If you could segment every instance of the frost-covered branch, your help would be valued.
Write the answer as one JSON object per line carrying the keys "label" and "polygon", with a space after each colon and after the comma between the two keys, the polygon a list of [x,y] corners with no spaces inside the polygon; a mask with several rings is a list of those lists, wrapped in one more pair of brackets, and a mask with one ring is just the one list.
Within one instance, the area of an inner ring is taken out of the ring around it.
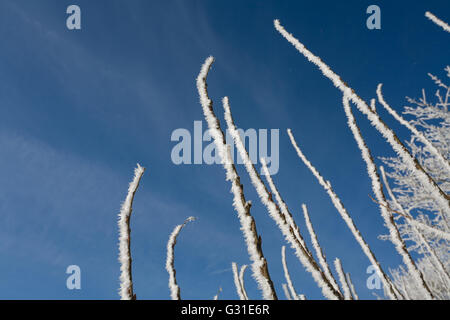
{"label": "frost-covered branch", "polygon": [[320,185],[324,188],[338,212],[348,227],[366,255],[379,274],[388,295],[392,299],[398,299],[399,295],[393,286],[391,282],[381,267],[378,261],[368,245],[355,225],[352,219],[339,198],[334,191],[330,182],[325,180],[317,170],[305,156],[298,146],[290,129],[288,129],[287,132],[290,138],[291,142],[299,157],[312,173],[318,181]]}
{"label": "frost-covered branch", "polygon": [[380,83],[377,87],[377,93],[378,99],[382,106],[398,121],[412,132],[414,136],[416,136],[428,149],[430,153],[436,157],[436,158],[449,173],[450,171],[450,164],[433,144],[426,138],[424,134],[416,129],[412,124],[407,121],[393,109],[390,106],[385,100],[382,93],[382,84]]}
{"label": "frost-covered branch", "polygon": [[310,51],[291,34],[287,32],[277,19],[274,22],[275,27],[285,39],[289,41],[293,46],[311,62],[315,64],[320,69],[324,76],[330,79],[335,86],[355,104],[359,111],[367,117],[371,124],[385,139],[389,143],[393,149],[408,167],[417,177],[424,186],[425,186],[447,214],[450,215],[450,198],[436,183],[422,167],[398,138],[396,134],[382,121],[378,114],[371,109],[364,100],[359,97],[352,88],[347,85],[336,73],[317,56]]}
{"label": "frost-covered branch", "polygon": [[285,296],[287,300],[293,300],[290,292],[289,291],[287,284],[283,283],[282,286]]}
{"label": "frost-covered branch", "polygon": [[407,216],[405,216],[407,219],[408,223],[409,223],[417,228],[423,230],[421,231],[425,233],[447,241],[450,241],[450,233],[440,230],[434,227],[431,227],[414,219]]}
{"label": "frost-covered branch", "polygon": [[[390,187],[389,183],[388,183],[384,169],[381,165],[380,170],[384,184],[393,204],[395,204],[396,208],[404,215],[402,216],[408,217],[407,222],[411,224],[413,231],[418,237],[420,242],[426,249],[438,271],[450,286],[450,278],[448,273],[446,270],[444,265],[436,253],[435,249],[430,245],[420,230],[418,230],[417,225],[413,223],[414,219],[408,212],[406,212],[398,202]],[[431,228],[438,231],[441,231],[437,229]]]}
{"label": "frost-covered branch", "polygon": [[126,198],[121,207],[118,223],[119,229],[119,261],[121,265],[120,270],[121,270],[120,279],[120,296],[122,300],[126,300],[137,299],[133,291],[132,272],[132,261],[130,247],[130,218],[132,211],[132,207],[134,196],[139,185],[140,180],[145,170],[145,169],[138,164],[134,171],[134,177],[129,186]]}
{"label": "frost-covered branch", "polygon": [[434,23],[444,29],[445,31],[450,32],[450,26],[445,22],[438,18],[433,14],[432,13],[427,11],[425,14],[426,17]]}
{"label": "frost-covered branch", "polygon": [[305,204],[302,204],[302,208],[304,215],[306,225],[311,238],[311,242],[314,248],[320,264],[325,274],[329,280],[333,285],[337,291],[341,292],[337,283],[329,267],[328,263],[321,247],[319,243],[308,213],[308,210]]}
{"label": "frost-covered branch", "polygon": [[214,112],[211,101],[208,96],[206,78],[209,70],[214,60],[213,57],[208,57],[202,67],[197,79],[197,87],[205,119],[208,125],[209,131],[214,141],[226,173],[226,179],[232,183],[231,191],[233,194],[233,205],[238,215],[244,237],[249,255],[252,262],[252,269],[253,275],[259,287],[263,294],[263,299],[278,299],[268,270],[267,262],[263,254],[261,246],[261,239],[257,232],[255,223],[250,211],[251,203],[246,201],[244,194],[243,187],[240,182],[240,178],[238,174],[231,158],[229,147],[227,147],[225,137],[220,125],[220,123]]}
{"label": "frost-covered branch", "polygon": [[234,262],[232,262],[232,266],[233,278],[237,293],[241,301],[242,300],[248,300],[245,293],[243,289],[243,285],[240,279],[237,264]]}
{"label": "frost-covered branch", "polygon": [[377,170],[370,151],[363,138],[354,118],[349,102],[349,97],[344,94],[342,102],[347,119],[347,123],[361,152],[361,155],[366,165],[366,168],[372,184],[372,190],[380,204],[379,207],[386,226],[388,228],[391,241],[407,266],[410,273],[415,276],[415,280],[423,287],[425,295],[430,299],[433,299],[433,295],[424,279],[422,272],[418,269],[414,261],[409,253],[397,227],[394,221],[393,215],[387,210],[387,204]]}
{"label": "frost-covered branch", "polygon": [[373,112],[376,112],[376,101],[373,97],[370,101],[370,107]]}
{"label": "frost-covered branch", "polygon": [[[402,217],[406,219],[407,223],[416,229],[417,233],[419,229],[424,233],[430,235],[428,236],[433,236],[443,240],[450,241],[450,233],[441,230],[418,221],[412,217],[409,213],[400,206],[400,204],[396,204],[396,207],[400,207],[401,209],[400,211],[392,209],[391,207],[386,204],[383,204],[374,199],[369,195],[373,202],[377,203],[377,204],[386,208],[392,213],[395,213]],[[396,199],[395,197],[391,197],[391,199]],[[398,203],[397,199],[394,201]]]}
{"label": "frost-covered branch", "polygon": [[[285,290],[289,290],[287,296],[285,292],[285,296],[290,300],[306,300],[306,299],[305,295],[301,294],[297,294],[297,293],[294,286],[293,285],[287,265],[286,260],[285,246],[282,246],[282,253],[281,251],[282,257],[282,263],[286,281],[287,285],[286,289],[282,288]],[[288,298],[290,296],[291,299]]]}
{"label": "frost-covered branch", "polygon": [[345,276],[345,275],[340,259],[336,258],[334,261],[335,268],[338,275],[339,280],[344,293],[344,296],[346,300],[352,300],[353,298],[352,296],[350,287]]}
{"label": "frost-covered branch", "polygon": [[351,279],[350,274],[351,273],[346,273],[346,278],[348,286],[349,285],[351,292],[352,295],[354,300],[359,300],[359,298],[357,294]]}
{"label": "frost-covered branch", "polygon": [[[299,242],[305,252],[312,258],[313,258],[312,254],[308,248],[301,234],[298,226],[295,222],[286,204],[280,194],[268,170],[266,161],[263,157],[260,160],[262,167],[263,172],[269,185],[272,195],[274,195],[277,202],[278,206],[275,205],[275,209],[282,220],[284,219],[291,229],[290,231],[294,236],[297,242]],[[258,177],[257,172],[255,168],[256,176],[254,179],[256,183],[255,184],[261,189],[260,193],[265,196],[264,190],[265,186],[262,181],[259,184]],[[273,202],[273,198],[269,192],[269,202]],[[228,100],[226,100],[227,110],[230,110]],[[232,124],[234,125],[232,119],[230,119]],[[229,116],[231,117],[231,110]],[[260,188],[263,187],[263,189]]]}
{"label": "frost-covered branch", "polygon": [[213,298],[213,300],[218,300],[219,296],[222,291],[222,289],[220,286],[219,289],[217,293]]}
{"label": "frost-covered branch", "polygon": [[282,246],[281,254],[282,260],[282,264],[287,285],[290,292],[291,296],[294,300],[299,300],[299,297],[294,287],[291,279],[290,276],[286,261],[285,250],[285,246]]}
{"label": "frost-covered branch", "polygon": [[244,275],[246,270],[248,266],[246,265],[242,265],[239,274],[239,278],[242,289],[242,292],[245,298],[245,300],[249,300],[245,287]]}
{"label": "frost-covered branch", "polygon": [[174,249],[177,241],[177,237],[182,229],[187,223],[195,220],[195,217],[188,217],[184,222],[184,223],[175,227],[169,238],[167,245],[166,269],[169,275],[169,281],[168,283],[170,291],[171,299],[174,300],[180,300],[180,289],[177,284],[176,277],[176,272],[174,264]]}
{"label": "frost-covered branch", "polygon": [[[255,168],[246,150],[243,142],[233,120],[227,96],[223,100],[223,105],[225,112],[225,118],[229,132],[235,144],[247,171],[261,201],[268,211],[270,215],[280,229],[285,238],[291,245],[294,250],[296,255],[308,272],[310,272],[313,278],[321,289],[324,296],[330,299],[339,299],[343,298],[341,294],[335,290],[322,271],[308,250],[304,246],[292,229],[296,226],[293,221],[292,216],[287,210],[287,205],[285,208],[290,218],[287,217],[274,202],[271,195],[264,184],[258,172]],[[263,158],[262,160],[263,172],[269,180],[271,178]]]}

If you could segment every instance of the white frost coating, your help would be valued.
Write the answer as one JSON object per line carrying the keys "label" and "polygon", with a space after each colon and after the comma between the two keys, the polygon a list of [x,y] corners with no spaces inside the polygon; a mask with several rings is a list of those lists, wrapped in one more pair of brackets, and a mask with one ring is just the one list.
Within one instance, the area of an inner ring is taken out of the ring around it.
{"label": "white frost coating", "polygon": [[248,266],[247,265],[243,265],[240,270],[239,277],[239,279],[241,284],[243,295],[244,293],[245,300],[249,300],[248,297],[245,287],[244,277],[245,271],[246,270]]}
{"label": "white frost coating", "polygon": [[[275,185],[271,176],[268,171],[267,164],[264,158],[261,158],[260,160],[263,170],[263,172],[269,185],[272,194],[274,195],[279,207],[277,209],[281,210],[281,214],[285,217],[286,221],[290,226],[296,238],[300,243],[306,253],[312,258],[312,255],[307,246],[301,234],[298,226],[295,222],[286,204],[282,198],[278,190]],[[228,100],[227,102],[227,107],[229,111]]]}
{"label": "white frost coating", "polygon": [[182,229],[187,223],[195,220],[195,217],[188,217],[184,222],[184,223],[175,227],[169,238],[167,245],[166,269],[169,275],[169,281],[168,283],[170,291],[170,295],[172,300],[180,300],[180,289],[177,284],[176,277],[176,271],[174,265],[174,248],[176,244],[177,237]]}
{"label": "white frost coating", "polygon": [[445,212],[450,216],[450,199],[439,187],[427,173],[423,169],[417,161],[389,127],[384,123],[376,112],[372,111],[365,101],[358,96],[352,88],[351,88],[318,57],[311,52],[291,34],[287,32],[278,20],[274,20],[274,24],[277,31],[287,40],[302,54],[311,62],[315,64],[320,69],[324,76],[330,79],[335,87],[339,89],[344,95],[348,96],[351,101],[355,103],[359,111],[366,115],[372,126],[377,129],[397,154],[428,190],[440,205]]}
{"label": "white frost coating", "polygon": [[134,196],[139,185],[140,180],[145,170],[145,169],[138,164],[134,171],[134,177],[129,186],[126,198],[121,207],[118,223],[119,229],[119,261],[121,265],[120,284],[119,295],[120,293],[121,300],[129,300],[134,299],[132,278],[131,261],[132,263],[130,248],[130,228],[129,224]]}
{"label": "white frost coating", "polygon": [[337,283],[331,272],[325,256],[319,243],[308,213],[307,206],[304,204],[302,204],[302,208],[304,215],[306,225],[311,238],[311,242],[314,248],[320,264],[324,272],[328,279],[333,285],[337,291],[341,292]]}
{"label": "white frost coating", "polygon": [[213,300],[218,300],[219,296],[219,295],[222,291],[222,289],[220,286],[219,289],[217,293],[213,298]]}
{"label": "white frost coating", "polygon": [[351,290],[352,295],[354,300],[359,300],[359,298],[357,294],[351,279],[350,274],[351,273],[346,273],[346,279],[349,286]]}
{"label": "white frost coating", "polygon": [[376,112],[376,101],[373,97],[370,102],[370,107],[373,112]]}
{"label": "white frost coating", "polygon": [[299,296],[299,300],[306,300],[306,296],[304,294],[300,294]]}
{"label": "white frost coating", "polygon": [[234,262],[232,262],[232,269],[234,282],[238,296],[239,296],[240,300],[248,300],[242,289],[243,287],[239,277],[238,268],[236,263]]}
{"label": "white frost coating", "polygon": [[411,124],[395,111],[389,105],[384,99],[382,92],[382,84],[380,83],[377,87],[377,93],[378,99],[382,106],[398,121],[407,128],[427,147],[429,152],[435,156],[448,172],[450,172],[450,165],[449,163],[432,143],[425,137],[423,133],[419,131]]}
{"label": "white frost coating", "polygon": [[224,133],[221,129],[219,121],[212,108],[212,101],[208,98],[206,79],[209,70],[214,60],[214,57],[208,57],[202,67],[197,79],[197,87],[203,111],[209,130],[210,134],[213,138],[224,168],[226,172],[226,179],[232,183],[231,191],[233,195],[233,205],[238,215],[244,237],[249,255],[252,262],[251,268],[255,279],[259,288],[262,292],[264,299],[273,300],[277,298],[267,267],[267,263],[260,247],[260,238],[257,233],[255,223],[250,213],[251,202],[245,202],[245,198],[240,180],[233,163],[230,152],[230,148],[226,145]]}
{"label": "white frost coating", "polygon": [[[438,257],[433,247],[429,244],[427,240],[417,226],[417,224],[423,225],[421,223],[416,224],[414,218],[406,211],[403,208],[398,202],[395,196],[392,191],[388,182],[386,176],[383,166],[380,166],[380,170],[383,181],[386,187],[386,189],[392,201],[395,205],[397,209],[401,212],[403,217],[410,218],[405,220],[412,226],[412,228],[417,235],[422,244],[426,249],[431,258],[434,262],[438,269],[438,271],[448,284],[450,284],[450,278],[442,262]],[[436,230],[440,232],[445,234],[446,233],[437,229],[424,225],[430,229]],[[446,240],[450,241],[450,237]]]}
{"label": "white frost coating", "polygon": [[345,276],[344,271],[341,264],[340,259],[336,258],[334,261],[335,268],[338,275],[339,280],[344,293],[344,296],[346,300],[352,300],[351,290],[347,282],[347,280]]}
{"label": "white frost coating", "polygon": [[[313,259],[309,253],[303,246],[292,231],[292,227],[287,218],[273,201],[271,195],[266,188],[252,162],[246,150],[239,133],[234,123],[229,105],[228,98],[224,96],[223,101],[223,105],[225,112],[225,118],[229,132],[234,142],[252,182],[262,203],[266,206],[269,214],[279,227],[286,240],[290,243],[300,261],[311,275],[321,289],[324,296],[329,299],[337,299],[341,298],[340,293],[335,291],[333,287]],[[262,163],[263,167],[263,173],[268,177],[270,175],[263,159]]]}
{"label": "white frost coating", "polygon": [[287,300],[292,300],[292,298],[288,289],[287,285],[284,282],[282,285],[283,290]]}
{"label": "white frost coating", "polygon": [[299,157],[310,170],[316,178],[321,186],[325,189],[335,207],[359,244],[366,255],[379,274],[390,299],[396,299],[399,297],[394,293],[394,289],[392,283],[382,269],[375,256],[355,225],[349,214],[343,205],[341,201],[332,188],[331,183],[325,180],[311,163],[305,156],[298,146],[290,129],[288,129],[287,132],[290,138],[291,142]]}
{"label": "white frost coating", "polygon": [[430,234],[448,241],[450,241],[450,233],[443,231],[433,227],[431,227],[412,218],[405,217],[409,218],[407,220],[410,224],[426,233]]}
{"label": "white frost coating", "polygon": [[285,246],[282,246],[281,257],[282,255],[282,262],[284,273],[288,288],[290,292],[291,296],[295,300],[299,300],[299,297],[294,287],[291,279],[290,276],[286,261],[285,252]]}
{"label": "white frost coating", "polygon": [[372,190],[379,204],[379,207],[386,226],[388,228],[391,241],[402,258],[408,269],[420,286],[422,286],[426,296],[431,300],[433,297],[424,279],[422,272],[417,267],[414,261],[407,250],[406,246],[395,223],[392,215],[388,210],[388,204],[383,193],[382,187],[377,170],[370,151],[362,137],[350,107],[349,101],[349,97],[344,94],[342,102],[347,119],[347,123],[361,152],[361,155],[365,163],[368,174],[371,180]]}
{"label": "white frost coating", "polygon": [[427,11],[425,14],[426,17],[437,25],[444,29],[445,31],[450,32],[450,26],[445,22],[441,20],[434,15],[430,12]]}

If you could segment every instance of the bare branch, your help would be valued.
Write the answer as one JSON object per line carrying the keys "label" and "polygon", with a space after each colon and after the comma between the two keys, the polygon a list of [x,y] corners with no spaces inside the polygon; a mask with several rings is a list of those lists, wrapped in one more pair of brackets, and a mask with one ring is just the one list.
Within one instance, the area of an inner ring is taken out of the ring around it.
{"label": "bare branch", "polygon": [[425,137],[423,133],[419,132],[416,128],[395,111],[390,106],[384,99],[382,92],[382,84],[380,83],[377,88],[377,93],[378,99],[381,104],[394,118],[411,131],[413,135],[417,137],[428,149],[431,154],[435,156],[437,160],[441,163],[448,172],[450,172],[450,165],[449,163],[432,143]]}
{"label": "bare branch", "polygon": [[446,283],[450,284],[450,277],[442,262],[439,258],[434,249],[428,242],[420,230],[418,230],[418,224],[425,226],[430,229],[433,229],[433,233],[434,232],[438,231],[449,236],[446,240],[450,240],[450,234],[449,234],[416,221],[408,212],[406,212],[398,202],[390,187],[385,174],[384,168],[381,165],[380,170],[384,184],[385,184],[387,191],[393,203],[399,208],[400,212],[392,210],[388,205],[387,209],[391,211],[399,214],[406,219],[406,221],[410,224],[417,235],[421,243],[426,249],[437,267],[438,271],[443,277],[445,279]]}
{"label": "bare branch", "polygon": [[396,135],[381,119],[378,114],[371,109],[364,100],[359,97],[352,88],[347,85],[336,73],[317,56],[310,51],[291,34],[287,32],[277,19],[274,23],[276,30],[298,50],[302,54],[311,62],[315,64],[320,69],[324,76],[330,79],[335,87],[337,88],[355,104],[359,111],[367,117],[373,127],[381,134],[403,161],[417,177],[429,191],[449,216],[450,214],[450,198],[436,183],[422,167],[418,161],[412,156],[410,152],[403,144]]}
{"label": "bare branch", "polygon": [[248,300],[243,290],[243,286],[240,280],[237,264],[234,262],[232,262],[232,269],[234,282],[238,296],[239,296],[240,300]]}
{"label": "bare branch", "polygon": [[219,287],[219,289],[217,293],[213,298],[213,300],[218,300],[219,296],[222,291],[222,287]]}
{"label": "bare branch", "polygon": [[174,248],[176,244],[177,240],[177,236],[178,236],[180,232],[187,223],[195,220],[195,217],[190,217],[185,220],[183,224],[176,226],[170,236],[167,245],[166,269],[169,274],[169,286],[171,298],[173,300],[180,300],[180,289],[177,283],[176,276],[176,272],[174,264]]}
{"label": "bare branch", "polygon": [[249,300],[245,287],[244,277],[245,271],[246,270],[248,266],[246,265],[242,265],[240,270],[239,277],[240,283],[242,288],[242,292],[245,298],[245,300]]}
{"label": "bare branch", "polygon": [[[287,206],[284,207],[290,218],[287,217],[274,202],[271,195],[264,184],[258,172],[255,168],[246,150],[232,117],[231,111],[227,96],[223,100],[223,106],[225,110],[225,118],[228,129],[232,137],[246,169],[262,203],[266,206],[269,214],[280,229],[285,238],[291,245],[300,261],[304,266],[308,272],[310,272],[313,278],[322,290],[323,295],[330,299],[339,299],[343,298],[341,294],[335,290],[322,271],[310,253],[302,244],[297,235],[293,231],[293,226],[295,229],[295,224],[291,225],[293,222],[292,216],[287,210]],[[267,179],[270,179],[270,175],[263,159],[262,158],[263,171]],[[274,186],[273,182],[271,185]]]}
{"label": "bare branch", "polygon": [[285,252],[285,246],[282,246],[281,257],[282,255],[282,262],[284,273],[288,288],[290,292],[291,296],[294,300],[299,300],[298,295],[294,287],[291,279],[290,276],[286,261]]}
{"label": "bare branch", "polygon": [[284,282],[282,285],[283,290],[287,300],[293,300],[289,291],[288,287]]}
{"label": "bare branch", "polygon": [[318,239],[310,219],[306,205],[302,203],[302,209],[304,214],[305,222],[311,238],[311,242],[314,248],[320,264],[325,274],[329,280],[333,285],[337,291],[341,292],[335,278],[332,274],[325,256],[321,247],[320,246]]}
{"label": "bare branch", "polygon": [[145,169],[138,164],[134,171],[134,177],[128,188],[128,193],[125,200],[122,205],[119,215],[119,219],[118,223],[119,229],[119,260],[121,265],[120,270],[121,270],[120,279],[120,296],[122,300],[135,300],[136,297],[133,291],[132,270],[132,262],[130,246],[131,235],[130,222],[130,218],[132,211],[132,207],[134,196],[139,185],[140,180],[145,170]]}
{"label": "bare branch", "polygon": [[424,15],[434,23],[444,29],[445,31],[450,32],[450,26],[445,22],[441,20],[434,15],[430,12],[427,11]]}
{"label": "bare branch", "polygon": [[349,214],[340,199],[334,191],[330,182],[325,180],[317,170],[305,156],[298,146],[290,129],[287,130],[291,142],[299,157],[310,170],[318,181],[320,185],[324,188],[338,212],[348,227],[366,255],[379,274],[388,294],[391,299],[398,299],[398,295],[396,293],[390,280],[383,270],[375,256],[357,228]]}
{"label": "bare branch", "polygon": [[344,296],[346,300],[353,300],[350,287],[345,276],[345,275],[340,259],[336,258],[334,261],[335,268],[337,273],[338,273],[339,280],[344,293]]}
{"label": "bare branch", "polygon": [[388,228],[391,242],[393,243],[398,253],[399,253],[411,274],[413,274],[415,279],[423,288],[425,295],[429,299],[433,299],[433,295],[427,284],[421,271],[417,267],[414,261],[410,255],[395,223],[393,217],[386,208],[387,206],[387,202],[385,198],[379,176],[370,150],[366,144],[357,125],[349,104],[349,97],[345,95],[343,97],[343,103],[348,125],[361,152],[361,155],[366,165],[368,175],[371,181],[373,191],[378,201],[381,205],[379,207],[386,226]]}
{"label": "bare branch", "polygon": [[245,241],[252,265],[253,276],[257,282],[259,287],[263,294],[263,299],[278,299],[268,270],[267,262],[263,254],[261,244],[261,237],[258,235],[255,222],[250,212],[251,203],[246,201],[244,194],[243,187],[240,182],[240,178],[238,174],[231,158],[229,146],[227,148],[225,137],[220,125],[220,123],[214,112],[211,101],[208,96],[206,78],[209,70],[214,60],[213,57],[208,57],[203,65],[197,79],[197,86],[203,111],[210,133],[213,138],[226,173],[226,179],[232,183],[231,191],[233,194],[233,205],[238,215]]}
{"label": "bare branch", "polygon": [[353,284],[351,280],[350,273],[346,273],[346,279],[349,286],[351,290],[352,295],[354,300],[359,300],[359,298],[356,292]]}

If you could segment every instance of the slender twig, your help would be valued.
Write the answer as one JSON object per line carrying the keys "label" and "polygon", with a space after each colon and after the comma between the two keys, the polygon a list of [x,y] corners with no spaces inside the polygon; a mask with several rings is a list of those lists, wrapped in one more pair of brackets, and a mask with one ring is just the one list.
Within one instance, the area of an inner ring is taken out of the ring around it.
{"label": "slender twig", "polygon": [[213,297],[213,300],[218,300],[219,296],[222,291],[222,287],[219,287],[217,294]]}
{"label": "slender twig", "polygon": [[[288,224],[290,228],[289,232],[293,234],[296,242],[299,242],[302,247],[304,252],[313,260],[313,256],[306,244],[303,238],[299,228],[295,222],[291,214],[287,205],[281,196],[268,170],[266,161],[263,157],[260,160],[262,166],[262,170],[271,190],[268,194],[268,203],[267,208],[272,210],[272,217],[280,217],[281,221],[280,222],[282,226],[284,220]],[[252,176],[254,176],[254,182],[255,188],[259,188],[259,192],[263,197],[267,195],[264,189],[265,186],[257,173],[256,169],[248,167],[250,171]],[[226,110],[230,110],[229,113],[230,123],[234,128],[234,123],[231,117],[231,111],[229,107],[228,100],[224,100],[226,103]],[[273,202],[273,198],[272,195],[274,195],[278,205],[272,206],[269,202]],[[256,174],[253,172],[256,171]],[[231,132],[235,133],[234,131]]]}
{"label": "slender twig", "polygon": [[282,286],[285,296],[287,300],[293,300],[290,292],[289,291],[287,284],[283,283]]}
{"label": "slender twig", "polygon": [[240,280],[237,264],[234,262],[232,262],[232,266],[233,278],[237,293],[241,301],[242,300],[249,300],[246,298],[246,294],[244,294],[243,290],[243,286]]}
{"label": "slender twig", "polygon": [[171,298],[173,300],[181,300],[180,293],[180,289],[177,283],[176,276],[176,270],[174,264],[174,249],[177,241],[177,237],[182,229],[187,223],[195,220],[195,217],[190,217],[185,220],[183,224],[176,226],[170,236],[167,245],[166,269],[169,275],[169,286]]}
{"label": "slender twig", "polygon": [[291,34],[287,32],[277,19],[274,23],[276,30],[298,50],[303,55],[314,64],[322,71],[323,75],[332,81],[333,85],[337,88],[355,104],[359,111],[367,117],[371,124],[385,139],[408,167],[417,177],[446,212],[450,216],[450,196],[445,193],[423,168],[404,145],[393,131],[379,116],[379,115],[370,108],[365,101],[358,96],[353,89],[346,84],[336,73],[317,56],[310,51]]}
{"label": "slender twig", "polygon": [[447,172],[450,172],[450,164],[433,144],[427,139],[423,133],[418,131],[413,125],[406,120],[394,110],[392,108],[385,100],[382,93],[382,84],[380,83],[377,87],[377,93],[378,99],[381,105],[400,123],[411,131],[413,135],[419,139],[428,149],[428,150],[443,166]]}
{"label": "slender twig", "polygon": [[120,279],[120,288],[119,292],[122,300],[135,300],[136,296],[133,291],[132,270],[132,262],[130,246],[131,235],[130,222],[130,218],[132,211],[133,200],[141,178],[145,170],[145,169],[138,164],[134,171],[134,177],[129,186],[126,198],[122,205],[119,215],[119,219],[118,223],[119,229],[119,260],[121,265],[120,270],[121,270]]}
{"label": "slender twig", "polygon": [[379,205],[381,205],[388,209],[390,212],[395,213],[406,219],[410,224],[424,231],[435,235],[439,237],[448,241],[450,241],[450,233],[440,230],[434,227],[429,226],[414,219],[413,217],[409,216],[404,212],[402,212],[392,209],[389,205],[380,203],[376,200],[369,194],[368,196],[370,197],[373,202]]}
{"label": "slender twig", "polygon": [[388,295],[392,299],[398,299],[397,290],[394,289],[394,286],[384,271],[367,243],[354,223],[350,215],[347,211],[340,199],[334,191],[330,182],[325,180],[322,176],[302,152],[297,143],[290,129],[288,129],[287,132],[290,138],[292,144],[298,156],[313,174],[314,176],[327,193],[334,206],[354,236],[361,248],[377,271],[380,276]]}
{"label": "slender twig", "polygon": [[344,296],[346,300],[352,300],[353,298],[352,296],[350,287],[345,276],[345,273],[342,266],[340,259],[336,258],[334,261],[335,268],[338,275],[339,280],[344,293]]}
{"label": "slender twig", "polygon": [[245,287],[244,277],[245,271],[246,270],[248,266],[246,265],[242,265],[239,274],[239,280],[242,288],[242,292],[245,298],[245,300],[249,300]]}
{"label": "slender twig", "polygon": [[[450,277],[444,265],[438,256],[433,247],[429,244],[427,240],[422,233],[415,220],[408,212],[403,209],[403,208],[398,202],[390,187],[383,167],[380,166],[381,175],[387,191],[392,201],[402,212],[395,211],[387,205],[387,209],[398,214],[407,219],[407,223],[410,224],[412,229],[418,237],[420,242],[425,248],[437,267],[438,271],[445,280],[444,281],[450,285]],[[375,200],[371,197],[374,202]]]}
{"label": "slender twig", "polygon": [[351,290],[352,295],[354,300],[359,300],[359,298],[357,294],[351,279],[350,274],[351,273],[346,273],[346,279],[349,286]]}
{"label": "slender twig", "polygon": [[211,135],[218,150],[219,155],[222,161],[222,164],[226,172],[226,179],[232,183],[231,191],[233,194],[233,205],[238,215],[245,241],[252,265],[251,265],[253,276],[257,282],[264,299],[276,300],[277,296],[268,269],[267,262],[264,256],[261,245],[261,238],[258,234],[255,222],[250,212],[251,202],[246,201],[242,185],[238,174],[231,158],[229,146],[226,145],[225,135],[221,128],[220,123],[214,112],[212,102],[208,96],[206,78],[214,60],[214,57],[208,57],[203,65],[197,79],[197,87],[204,115]]}
{"label": "slender twig", "polygon": [[383,189],[377,169],[370,150],[363,138],[355,119],[350,106],[349,97],[344,94],[342,101],[345,113],[347,118],[347,123],[351,131],[361,153],[362,158],[365,162],[368,175],[371,181],[372,189],[379,203],[384,205],[379,206],[381,214],[386,226],[389,230],[390,240],[394,245],[396,250],[402,258],[408,269],[418,283],[419,286],[423,288],[425,295],[428,299],[433,299],[433,295],[421,271],[416,265],[406,247],[406,244],[401,236],[397,226],[394,221],[393,217],[386,208],[387,204]]}
{"label": "slender twig", "polygon": [[285,246],[282,246],[281,254],[282,260],[282,264],[287,285],[290,292],[291,296],[294,300],[299,300],[298,295],[293,285],[289,272],[286,261],[285,250]]}
{"label": "slender twig", "polygon": [[[343,299],[342,295],[335,290],[324,274],[320,267],[314,259],[307,248],[305,248],[301,241],[293,230],[296,226],[293,221],[292,216],[288,211],[286,206],[286,214],[275,204],[270,193],[264,184],[258,172],[255,168],[249,156],[239,133],[233,120],[229,104],[228,97],[223,97],[223,105],[225,112],[225,118],[229,132],[232,137],[246,169],[261,201],[267,209],[270,216],[275,222],[281,231],[285,238],[291,245],[300,261],[308,272],[310,272],[313,278],[321,289],[324,296],[329,299]],[[263,167],[263,172],[269,180],[270,175],[263,159],[260,160]],[[291,216],[288,219],[287,215]]]}
{"label": "slender twig", "polygon": [[331,271],[328,263],[319,242],[315,231],[309,216],[308,210],[305,204],[302,204],[302,208],[304,215],[306,225],[308,230],[310,234],[311,242],[314,248],[320,264],[325,274],[329,280],[335,287],[337,291],[341,292],[337,283]]}
{"label": "slender twig", "polygon": [[432,13],[427,11],[424,15],[434,23],[444,29],[445,31],[450,32],[450,26],[445,22],[438,18],[433,14]]}

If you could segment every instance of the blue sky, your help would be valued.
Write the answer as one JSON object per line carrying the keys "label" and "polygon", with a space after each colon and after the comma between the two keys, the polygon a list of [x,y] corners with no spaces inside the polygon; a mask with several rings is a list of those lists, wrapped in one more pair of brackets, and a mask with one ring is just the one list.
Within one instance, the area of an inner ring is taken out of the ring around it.
{"label": "blue sky", "polygon": [[[232,260],[241,265],[249,262],[223,169],[217,165],[174,165],[169,157],[176,142],[170,141],[171,132],[179,127],[193,130],[194,120],[203,120],[194,80],[205,58],[210,54],[216,58],[208,80],[210,95],[221,115],[220,98],[228,95],[238,127],[280,129],[280,169],[274,179],[302,229],[306,231],[301,213],[301,203],[307,204],[320,241],[329,260],[340,257],[346,271],[350,272],[360,297],[369,299],[382,292],[366,288],[368,261],[320,186],[293,152],[285,128],[291,128],[307,156],[334,186],[362,233],[385,268],[398,266],[400,261],[391,244],[376,238],[386,230],[376,205],[369,199],[370,185],[362,159],[345,121],[340,93],[273,28],[273,19],[278,18],[284,26],[331,67],[366,100],[374,97],[377,83],[383,82],[385,97],[398,112],[406,104],[405,96],[418,97],[423,87],[432,95],[435,89],[426,72],[443,77],[450,48],[447,34],[424,17],[425,11],[431,11],[444,20],[450,21],[450,4],[446,1],[182,1],[4,1],[0,3],[0,175],[0,299],[117,299],[119,270],[117,242],[117,215],[137,161],[147,169],[135,199],[132,226],[133,277],[137,296],[142,299],[168,299],[167,274],[164,268],[166,242],[173,227],[192,215],[199,219],[182,230],[176,249],[175,263],[182,299],[210,299],[222,287],[221,298],[236,299],[231,270]],[[263,240],[263,249],[279,296],[284,297],[280,286],[284,281],[280,256],[281,246],[285,244],[278,229],[259,202],[242,166],[238,166],[248,199],[253,201],[252,212]],[[298,291],[313,299],[323,297],[312,280],[288,248],[287,257],[291,274]],[[391,156],[392,151],[360,115],[355,114],[374,156]],[[71,31],[66,28],[66,7],[71,4],[80,5],[82,14],[82,30]],[[82,290],[67,290],[65,268],[73,264],[79,265],[82,273]],[[381,30],[367,30],[365,8],[376,3],[381,9]],[[261,297],[248,271],[245,284],[251,298]],[[398,127],[386,114],[382,113],[388,124]],[[407,139],[406,133],[399,128],[401,138]]]}

